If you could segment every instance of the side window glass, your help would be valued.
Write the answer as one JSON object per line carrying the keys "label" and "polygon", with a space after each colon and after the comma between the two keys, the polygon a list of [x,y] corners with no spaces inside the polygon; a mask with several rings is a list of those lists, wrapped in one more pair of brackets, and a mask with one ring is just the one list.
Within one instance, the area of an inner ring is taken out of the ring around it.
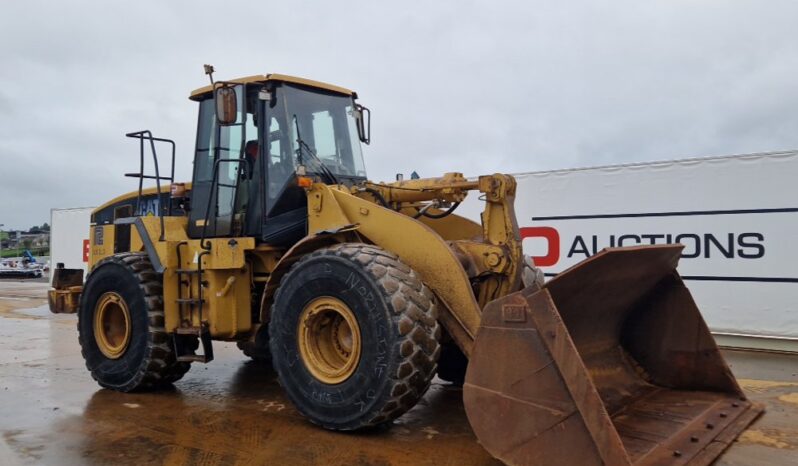
{"label": "side window glass", "polygon": [[280,162],[282,157],[281,150],[281,136],[282,138],[281,129],[278,120],[273,117],[270,119],[269,132],[269,145],[270,163],[275,164]]}
{"label": "side window glass", "polygon": [[[247,120],[245,126],[245,135],[246,141],[243,141],[238,157],[247,160],[248,162],[242,171],[243,171],[248,179],[256,179],[258,178],[251,175],[257,170],[259,174],[257,159],[257,151],[252,149],[253,145],[256,149],[259,140],[258,133],[258,129],[255,123],[255,116],[251,113],[247,115]],[[248,145],[250,148],[250,153],[247,152]]]}
{"label": "side window glass", "polygon": [[[217,202],[218,208],[217,215],[221,217],[229,215],[233,213],[233,205],[235,190],[236,175],[238,170],[238,163],[221,163],[218,168],[217,191]],[[220,128],[219,155],[220,160],[231,159],[237,159],[242,143],[242,130],[241,126],[229,126]]]}
{"label": "side window glass", "polygon": [[215,129],[214,106],[213,99],[206,99],[200,105],[200,121],[197,133],[197,140],[196,144],[197,150],[197,155],[195,161],[197,165],[196,170],[196,181],[211,181],[214,159],[215,154],[213,150]]}
{"label": "side window glass", "polygon": [[270,208],[277,199],[288,178],[294,171],[294,160],[290,151],[290,144],[286,143],[289,135],[285,129],[285,121],[272,116],[269,121],[268,140],[269,147],[268,182],[267,201]]}
{"label": "side window glass", "polygon": [[329,111],[325,111],[317,112],[312,114],[313,139],[315,143],[315,149],[317,154],[320,158],[335,159],[337,154],[333,121]]}
{"label": "side window glass", "polygon": [[[219,133],[218,150],[219,160],[240,159],[245,142],[243,125],[244,115],[243,87],[238,87],[237,92],[239,113],[235,125],[221,127]],[[221,163],[218,168],[217,189],[217,217],[225,217],[233,214],[237,179],[239,167],[239,163],[235,162]]]}
{"label": "side window glass", "polygon": [[[221,132],[220,151],[220,159],[238,159],[241,153],[244,141],[243,142],[242,126],[231,126],[227,127],[223,127]],[[235,182],[238,169],[238,163],[226,163],[219,167],[219,183],[224,184],[232,184]]]}

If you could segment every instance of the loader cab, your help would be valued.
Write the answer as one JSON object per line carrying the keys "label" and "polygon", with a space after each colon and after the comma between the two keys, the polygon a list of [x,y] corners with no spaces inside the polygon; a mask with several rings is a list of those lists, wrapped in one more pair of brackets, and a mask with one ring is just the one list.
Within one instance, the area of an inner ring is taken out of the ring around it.
{"label": "loader cab", "polygon": [[[307,235],[307,200],[305,191],[297,182],[297,172],[329,184],[353,185],[367,180],[360,142],[368,142],[367,110],[355,103],[355,93],[337,87],[303,80],[273,79],[267,77],[261,81],[218,83],[212,88],[195,91],[191,98],[200,102],[188,236],[195,238],[248,236],[257,238],[260,242],[287,247]],[[225,89],[222,96],[218,89]]]}

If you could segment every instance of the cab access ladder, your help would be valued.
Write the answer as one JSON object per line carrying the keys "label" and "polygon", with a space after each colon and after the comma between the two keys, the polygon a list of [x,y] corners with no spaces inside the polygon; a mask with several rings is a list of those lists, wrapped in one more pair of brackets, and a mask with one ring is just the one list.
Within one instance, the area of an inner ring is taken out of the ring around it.
{"label": "cab access ladder", "polygon": [[[177,297],[176,302],[178,306],[180,324],[175,331],[174,344],[178,362],[199,362],[206,363],[212,361],[214,357],[209,327],[207,321],[203,320],[203,306],[205,302],[202,290],[209,285],[203,278],[202,258],[210,252],[204,250],[196,256],[196,268],[183,268],[181,249],[188,244],[185,240],[177,244],[176,250],[178,261],[178,268],[174,271],[177,275]],[[197,340],[202,344],[203,354],[196,354]],[[183,294],[184,287],[189,292],[185,298]],[[195,296],[194,289],[198,290]]]}

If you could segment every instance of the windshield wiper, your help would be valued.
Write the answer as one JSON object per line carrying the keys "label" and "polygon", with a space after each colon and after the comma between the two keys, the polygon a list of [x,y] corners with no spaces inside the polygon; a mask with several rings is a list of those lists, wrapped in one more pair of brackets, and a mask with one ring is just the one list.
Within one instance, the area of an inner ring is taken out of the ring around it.
{"label": "windshield wiper", "polygon": [[305,150],[317,164],[322,173],[327,179],[328,183],[333,184],[340,184],[336,176],[324,163],[316,154],[308,144],[301,138],[298,120],[297,116],[294,114],[293,116],[296,129],[297,138],[297,142],[299,146],[297,156],[298,154],[298,162],[302,165],[302,151],[303,147]]}

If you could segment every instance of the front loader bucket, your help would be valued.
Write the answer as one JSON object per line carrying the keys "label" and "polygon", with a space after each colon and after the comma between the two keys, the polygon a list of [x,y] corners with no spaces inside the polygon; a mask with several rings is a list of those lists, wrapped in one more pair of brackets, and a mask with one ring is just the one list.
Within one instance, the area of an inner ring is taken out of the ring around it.
{"label": "front loader bucket", "polygon": [[468,418],[480,442],[492,455],[510,465],[611,465],[710,464],[764,409],[746,399],[722,357],[689,292],[676,271],[682,246],[665,245],[607,249],[580,263],[548,282],[542,289],[528,288],[487,304],[469,361],[463,395]]}

